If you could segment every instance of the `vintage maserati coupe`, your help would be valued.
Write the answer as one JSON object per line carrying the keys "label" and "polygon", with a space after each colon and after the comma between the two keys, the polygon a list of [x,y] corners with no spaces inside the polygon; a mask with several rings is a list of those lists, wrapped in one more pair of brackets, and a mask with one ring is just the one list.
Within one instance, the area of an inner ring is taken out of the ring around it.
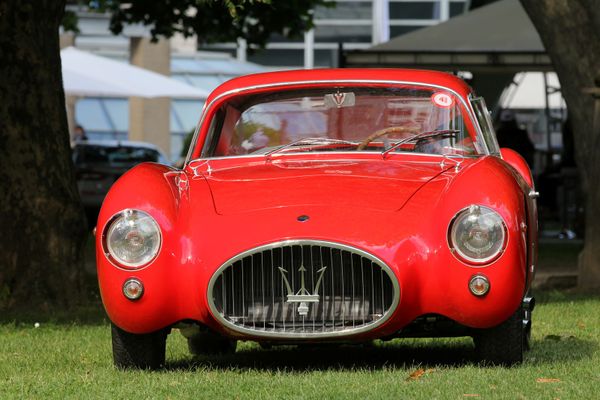
{"label": "vintage maserati coupe", "polygon": [[194,355],[234,351],[238,340],[253,340],[266,347],[284,344],[357,343],[400,337],[472,336],[477,357],[485,362],[507,365],[520,362],[528,345],[533,304],[529,291],[537,260],[537,197],[528,165],[514,150],[499,149],[486,106],[460,78],[440,72],[393,69],[326,69],[265,73],[236,78],[221,85],[208,97],[184,167],[180,170],[155,163],[143,163],[130,170],[113,185],[103,204],[97,224],[97,266],[102,299],[112,325],[113,356],[117,368],[158,368],[165,362],[166,337],[173,328],[180,329]]}

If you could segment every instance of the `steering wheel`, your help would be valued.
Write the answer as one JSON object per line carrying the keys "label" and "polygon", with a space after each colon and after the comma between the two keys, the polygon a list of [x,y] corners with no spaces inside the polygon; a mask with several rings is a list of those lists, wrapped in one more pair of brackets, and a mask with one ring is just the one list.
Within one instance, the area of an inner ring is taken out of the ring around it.
{"label": "steering wheel", "polygon": [[366,138],[358,145],[356,150],[359,151],[363,150],[374,140],[381,137],[389,134],[398,133],[403,133],[407,132],[415,134],[419,133],[416,127],[396,126],[392,126],[376,131],[370,135]]}

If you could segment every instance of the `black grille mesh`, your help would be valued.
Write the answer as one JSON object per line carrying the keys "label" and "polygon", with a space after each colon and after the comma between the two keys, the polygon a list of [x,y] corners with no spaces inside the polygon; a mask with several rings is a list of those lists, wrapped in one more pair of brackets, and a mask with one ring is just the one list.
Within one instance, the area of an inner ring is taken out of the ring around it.
{"label": "black grille mesh", "polygon": [[284,336],[308,336],[315,334],[345,333],[376,323],[388,313],[394,301],[394,283],[382,265],[361,253],[342,247],[310,243],[284,245],[260,250],[246,255],[221,269],[212,286],[212,300],[215,311],[227,322],[244,330],[267,332]]}

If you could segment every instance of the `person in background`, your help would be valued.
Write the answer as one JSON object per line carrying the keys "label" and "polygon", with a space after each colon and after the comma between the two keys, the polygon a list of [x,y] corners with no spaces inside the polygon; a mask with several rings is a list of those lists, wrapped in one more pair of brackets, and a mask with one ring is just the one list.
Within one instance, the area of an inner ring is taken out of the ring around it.
{"label": "person in background", "polygon": [[88,138],[83,127],[81,125],[77,125],[74,130],[73,139],[75,143],[88,140]]}
{"label": "person in background", "polygon": [[496,132],[498,142],[500,146],[514,150],[522,156],[530,167],[533,168],[535,147],[531,141],[526,130],[521,128],[517,123],[516,116],[512,110],[503,110],[500,115],[500,120]]}

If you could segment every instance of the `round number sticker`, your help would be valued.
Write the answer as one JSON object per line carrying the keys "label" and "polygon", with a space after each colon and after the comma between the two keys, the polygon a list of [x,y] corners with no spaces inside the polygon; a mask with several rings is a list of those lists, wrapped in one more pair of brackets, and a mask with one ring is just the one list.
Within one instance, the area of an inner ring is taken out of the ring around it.
{"label": "round number sticker", "polygon": [[446,93],[438,92],[439,93],[434,93],[431,98],[433,103],[439,107],[446,108],[451,107],[454,103],[454,101],[452,97]]}

